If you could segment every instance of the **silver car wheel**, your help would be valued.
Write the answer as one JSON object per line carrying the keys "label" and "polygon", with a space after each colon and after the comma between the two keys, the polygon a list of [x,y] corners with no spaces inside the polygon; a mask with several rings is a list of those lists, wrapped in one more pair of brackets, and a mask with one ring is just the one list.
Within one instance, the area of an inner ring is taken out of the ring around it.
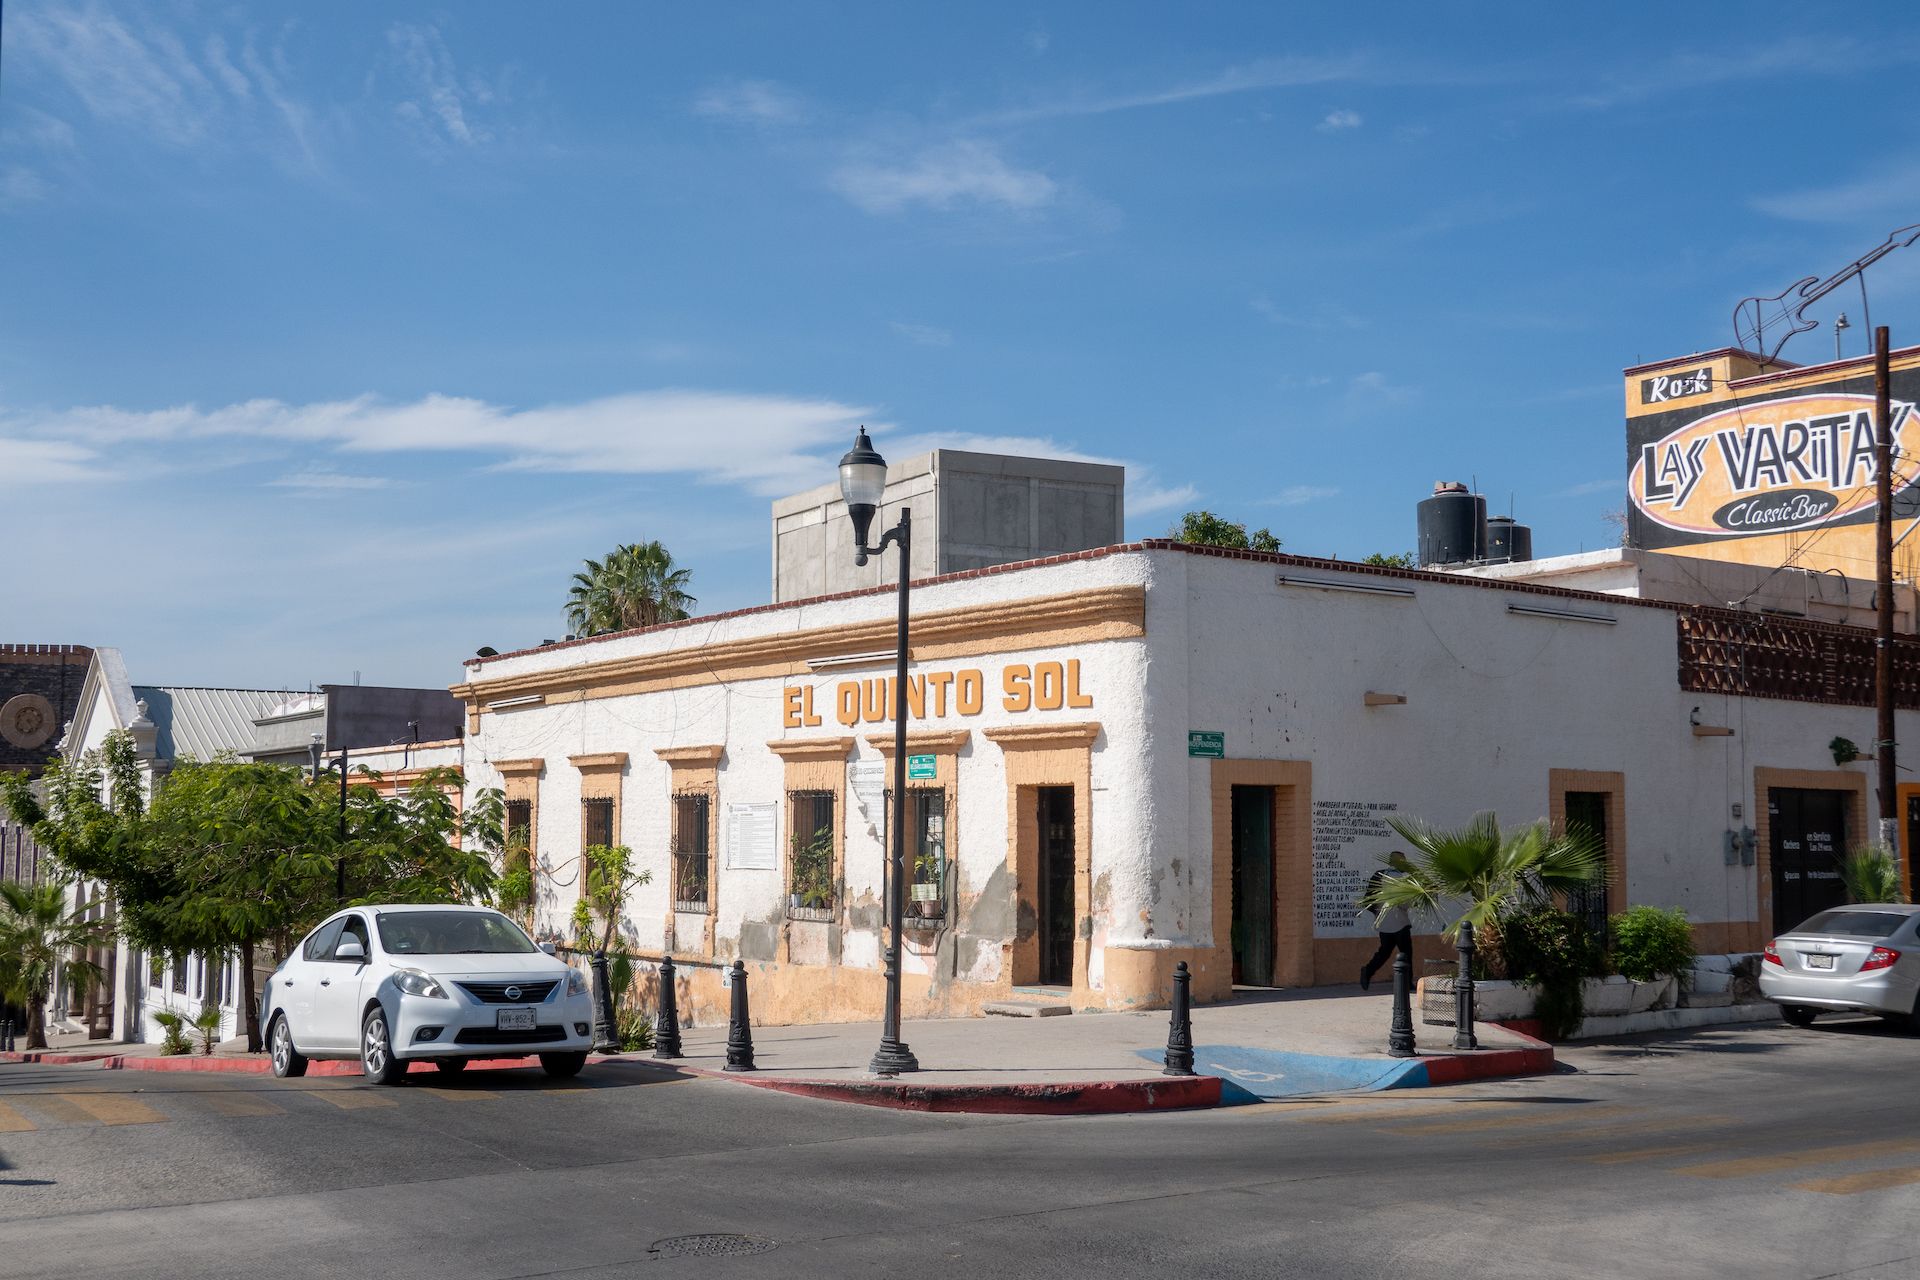
{"label": "silver car wheel", "polygon": [[367,1074],[377,1076],[386,1071],[389,1048],[387,1041],[387,1031],[384,1018],[371,1016],[365,1025],[363,1035],[363,1059]]}
{"label": "silver car wheel", "polygon": [[272,1060],[275,1073],[281,1076],[287,1075],[291,1054],[290,1036],[284,1017],[275,1021],[272,1048]]}

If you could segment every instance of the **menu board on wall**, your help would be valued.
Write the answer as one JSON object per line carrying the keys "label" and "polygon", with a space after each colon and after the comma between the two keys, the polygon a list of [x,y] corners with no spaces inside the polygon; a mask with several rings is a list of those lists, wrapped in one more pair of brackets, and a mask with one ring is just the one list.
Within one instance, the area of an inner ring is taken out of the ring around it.
{"label": "menu board on wall", "polygon": [[777,866],[775,834],[776,805],[772,803],[729,804],[727,818],[727,864],[728,869],[774,870]]}
{"label": "menu board on wall", "polygon": [[1384,865],[1384,857],[1404,843],[1387,823],[1387,816],[1399,810],[1397,803],[1315,799],[1313,803],[1314,935],[1320,937],[1363,935],[1373,932],[1373,917],[1356,906],[1369,877]]}

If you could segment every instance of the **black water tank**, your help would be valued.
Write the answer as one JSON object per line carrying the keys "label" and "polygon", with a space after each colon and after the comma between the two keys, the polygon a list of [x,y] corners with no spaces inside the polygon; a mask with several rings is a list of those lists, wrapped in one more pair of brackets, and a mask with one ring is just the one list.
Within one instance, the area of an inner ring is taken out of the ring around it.
{"label": "black water tank", "polygon": [[1494,516],[1487,519],[1486,558],[1495,563],[1515,563],[1531,560],[1531,527],[1517,523],[1512,516]]}
{"label": "black water tank", "polygon": [[1421,566],[1457,564],[1486,558],[1487,540],[1485,496],[1469,493],[1465,485],[1457,482],[1440,482],[1435,485],[1433,496],[1420,502],[1417,508],[1418,559]]}

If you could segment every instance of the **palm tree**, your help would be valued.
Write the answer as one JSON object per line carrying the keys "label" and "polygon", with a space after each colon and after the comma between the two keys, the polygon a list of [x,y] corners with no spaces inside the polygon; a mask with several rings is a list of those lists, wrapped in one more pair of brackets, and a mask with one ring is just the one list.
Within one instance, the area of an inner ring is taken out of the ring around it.
{"label": "palm tree", "polygon": [[1396,873],[1379,877],[1365,895],[1368,903],[1386,907],[1423,908],[1442,917],[1464,904],[1464,910],[1442,932],[1452,940],[1464,924],[1478,937],[1513,907],[1548,901],[1552,893],[1574,890],[1606,879],[1605,847],[1595,835],[1581,828],[1556,837],[1544,819],[1503,834],[1493,813],[1483,811],[1462,828],[1447,831],[1411,818],[1391,818],[1390,824],[1415,850],[1411,859],[1396,856],[1390,863]]}
{"label": "palm tree", "polygon": [[689,570],[674,567],[672,556],[658,541],[618,546],[601,561],[586,560],[584,572],[574,574],[565,616],[575,635],[592,635],[685,619],[697,601],[686,589],[692,577]]}
{"label": "palm tree", "polygon": [[64,887],[52,882],[30,885],[0,881],[0,991],[28,1006],[27,1049],[46,1049],[45,1012],[57,963],[64,955],[68,976],[87,985],[101,980],[101,969],[78,953],[106,942],[112,932],[106,921],[85,919],[68,911]]}

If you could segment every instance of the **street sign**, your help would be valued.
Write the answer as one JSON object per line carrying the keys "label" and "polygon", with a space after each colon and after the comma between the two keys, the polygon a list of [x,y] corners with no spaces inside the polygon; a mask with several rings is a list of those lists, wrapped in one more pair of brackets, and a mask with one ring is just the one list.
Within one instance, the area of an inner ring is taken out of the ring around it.
{"label": "street sign", "polygon": [[937,758],[932,754],[920,754],[918,755],[909,755],[907,759],[909,779],[934,779],[936,775],[935,763]]}
{"label": "street sign", "polygon": [[1188,731],[1188,755],[1192,757],[1223,759],[1225,755],[1224,733],[1213,731]]}

